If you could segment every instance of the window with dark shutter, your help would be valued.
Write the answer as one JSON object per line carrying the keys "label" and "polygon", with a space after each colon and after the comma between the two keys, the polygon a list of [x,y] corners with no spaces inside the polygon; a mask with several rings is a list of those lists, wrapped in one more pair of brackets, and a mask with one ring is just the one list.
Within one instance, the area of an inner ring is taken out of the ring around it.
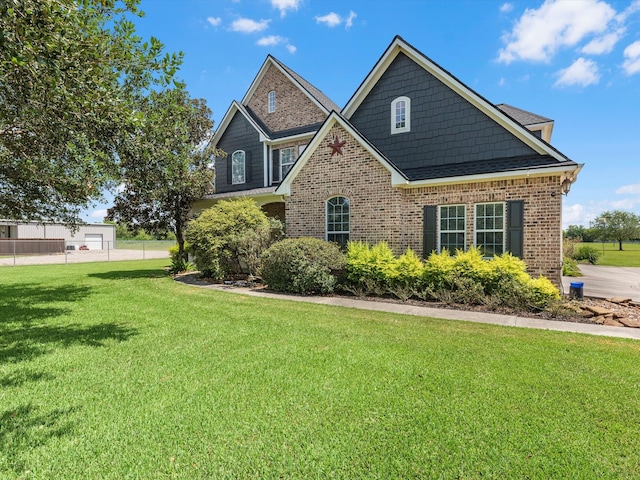
{"label": "window with dark shutter", "polygon": [[437,250],[437,227],[436,216],[437,206],[427,205],[429,206],[424,206],[423,213],[424,218],[423,223],[423,258],[427,258],[431,253]]}
{"label": "window with dark shutter", "polygon": [[275,148],[272,152],[272,183],[276,183],[280,182],[280,150]]}
{"label": "window with dark shutter", "polygon": [[523,258],[524,246],[523,230],[524,220],[524,200],[507,201],[507,220],[508,224],[507,229],[507,249],[511,254],[520,258]]}

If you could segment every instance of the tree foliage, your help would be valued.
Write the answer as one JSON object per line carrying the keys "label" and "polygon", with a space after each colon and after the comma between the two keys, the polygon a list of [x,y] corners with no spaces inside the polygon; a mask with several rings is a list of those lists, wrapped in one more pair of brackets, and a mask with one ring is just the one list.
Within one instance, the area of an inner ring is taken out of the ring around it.
{"label": "tree foliage", "polygon": [[619,251],[623,250],[622,241],[640,238],[640,216],[633,213],[619,210],[615,210],[603,213],[595,219],[592,228],[598,233],[598,237],[602,240],[616,240],[619,244]]}
{"label": "tree foliage", "polygon": [[128,15],[142,15],[137,9],[138,0],[0,0],[0,217],[36,220],[44,219],[76,224],[80,210],[101,197],[117,172],[118,150],[123,138],[141,119],[137,106],[140,97],[155,85],[168,86],[181,60],[181,54],[163,55],[161,42],[152,37],[148,43],[138,37]]}
{"label": "tree foliage", "polygon": [[140,110],[144,118],[138,127],[123,144],[120,153],[123,189],[115,198],[113,207],[109,209],[107,218],[127,225],[134,230],[142,229],[156,237],[169,231],[174,233],[179,247],[179,257],[184,258],[184,234],[193,203],[212,189],[214,174],[212,166],[214,157],[223,154],[210,143],[213,124],[210,110],[203,99],[191,100],[183,87],[157,92],[152,92],[140,103]]}
{"label": "tree foliage", "polygon": [[571,239],[580,240],[583,242],[591,242],[595,241],[597,237],[597,233],[591,228],[587,228],[583,226],[571,225],[563,232],[564,238]]}

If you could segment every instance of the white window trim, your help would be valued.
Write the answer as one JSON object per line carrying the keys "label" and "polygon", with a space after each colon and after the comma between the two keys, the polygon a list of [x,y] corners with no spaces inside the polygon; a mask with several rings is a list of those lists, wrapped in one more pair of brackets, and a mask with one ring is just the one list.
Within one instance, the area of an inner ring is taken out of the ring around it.
{"label": "white window trim", "polygon": [[[506,252],[507,223],[507,219],[506,202],[480,202],[473,205],[473,214],[474,212],[473,221],[474,232],[473,235],[473,243],[475,247],[481,247],[477,243],[477,232],[503,232],[502,240],[502,253]],[[501,230],[497,229],[485,230],[484,229],[480,230],[477,227],[477,205],[494,205],[496,204],[501,204],[503,207],[503,225]],[[493,258],[489,256],[485,256],[485,258]]]}
{"label": "white window trim", "polygon": [[[391,102],[391,110],[390,114],[391,126],[391,134],[394,134],[410,132],[411,124],[411,102],[410,97],[402,96],[398,97]],[[396,127],[396,110],[397,104],[402,101],[406,102],[405,103],[405,127]]]}
{"label": "white window trim", "polygon": [[275,112],[276,108],[276,94],[275,90],[273,90],[268,93],[268,113],[272,113]]}
{"label": "white window trim", "polygon": [[[282,180],[288,171],[286,172],[283,171],[283,166],[287,166],[288,165],[290,166],[289,171],[295,163],[296,162],[295,147],[286,147],[288,148],[284,148],[280,149],[280,166],[279,164],[280,172],[280,181],[283,181]],[[284,150],[291,151],[292,153],[292,159],[291,163],[283,164],[283,151],[286,151]]]}
{"label": "white window trim", "polygon": [[[246,152],[242,150],[238,150],[233,152],[231,159],[231,164],[230,162],[229,168],[231,168],[231,173],[232,185],[246,184]],[[243,172],[242,181],[235,181],[233,171],[234,161],[234,157],[241,152],[242,156],[243,168]]]}
{"label": "white window trim", "polygon": [[[440,252],[442,251],[442,242],[441,233],[461,233],[464,235],[463,250],[466,251],[468,242],[466,231],[467,225],[467,209],[465,204],[448,204],[444,205],[438,205],[437,226],[437,251]],[[463,207],[464,211],[464,230],[441,230],[442,210],[444,207]],[[453,255],[455,252],[450,251],[449,253]]]}
{"label": "white window trim", "polygon": [[349,198],[343,195],[335,195],[325,200],[325,240],[329,242],[329,223],[328,219],[329,211],[328,212],[329,206],[329,201],[335,198],[343,198],[347,199],[349,206],[349,230],[345,231],[332,231],[331,234],[347,234],[350,239],[351,216],[351,202]]}

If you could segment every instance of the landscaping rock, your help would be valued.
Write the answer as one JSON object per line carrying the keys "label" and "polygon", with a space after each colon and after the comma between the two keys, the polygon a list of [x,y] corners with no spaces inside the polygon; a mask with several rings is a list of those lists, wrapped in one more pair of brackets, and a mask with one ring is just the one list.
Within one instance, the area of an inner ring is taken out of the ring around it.
{"label": "landscaping rock", "polygon": [[640,328],[640,320],[636,320],[627,318],[621,318],[617,320],[622,324],[627,327],[634,328]]}
{"label": "landscaping rock", "polygon": [[602,307],[589,305],[585,307],[585,309],[595,314],[595,315],[602,316],[610,314],[612,314],[611,310]]}
{"label": "landscaping rock", "polygon": [[631,298],[619,297],[613,297],[606,300],[612,303],[619,304],[627,304],[631,302],[632,300]]}
{"label": "landscaping rock", "polygon": [[624,325],[620,322],[614,319],[605,319],[603,325],[608,326],[624,327]]}

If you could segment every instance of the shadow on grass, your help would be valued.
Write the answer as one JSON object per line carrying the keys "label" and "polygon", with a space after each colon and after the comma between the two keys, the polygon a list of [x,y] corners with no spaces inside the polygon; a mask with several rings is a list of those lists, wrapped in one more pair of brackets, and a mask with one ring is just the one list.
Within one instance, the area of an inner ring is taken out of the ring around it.
{"label": "shadow on grass", "polygon": [[30,360],[38,356],[46,354],[57,348],[65,348],[77,345],[83,345],[95,347],[104,346],[106,342],[111,341],[122,342],[137,334],[136,329],[112,323],[102,323],[96,325],[86,326],[75,324],[56,326],[43,325],[37,326],[21,327],[3,330],[0,342],[0,364]]}
{"label": "shadow on grass", "polygon": [[27,368],[22,368],[24,369],[17,370],[3,377],[0,377],[0,388],[5,388],[18,387],[26,383],[45,381],[49,381],[55,379],[55,376],[46,372],[40,372]]}
{"label": "shadow on grass", "polygon": [[3,285],[0,294],[0,334],[6,328],[7,324],[13,324],[17,323],[26,324],[62,315],[69,312],[70,308],[52,306],[60,302],[73,302],[86,297],[91,291],[90,287],[72,285],[52,286],[36,283],[20,283],[22,284]]}
{"label": "shadow on grass", "polygon": [[25,463],[24,454],[48,443],[51,440],[73,434],[74,424],[68,418],[75,408],[57,409],[45,412],[31,404],[27,404],[16,408],[0,412],[0,457],[4,456],[8,467],[18,474],[24,474],[28,467]]}
{"label": "shadow on grass", "polygon": [[[55,324],[54,319],[72,312],[72,306],[64,306],[64,303],[78,302],[91,294],[91,288],[86,286],[65,285],[61,286],[50,286],[34,283],[24,284],[5,285],[0,292],[0,364],[28,360],[47,353],[56,348],[62,348],[75,345],[102,346],[107,340],[124,341],[136,334],[138,330],[113,323],[102,323],[90,325],[70,324]],[[7,383],[12,379],[5,379]]]}
{"label": "shadow on grass", "polygon": [[89,277],[107,280],[124,280],[131,279],[154,278],[161,278],[167,276],[167,272],[161,269],[155,268],[153,269],[123,270],[108,271],[108,272],[91,273],[87,275]]}

